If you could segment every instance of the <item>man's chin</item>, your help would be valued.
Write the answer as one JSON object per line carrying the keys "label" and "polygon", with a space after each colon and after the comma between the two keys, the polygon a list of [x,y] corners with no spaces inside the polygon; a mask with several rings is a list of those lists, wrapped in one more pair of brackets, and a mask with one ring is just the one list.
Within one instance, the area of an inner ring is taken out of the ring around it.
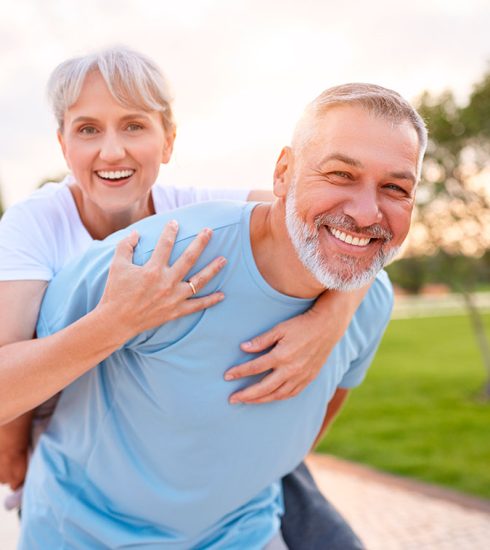
{"label": "man's chin", "polygon": [[308,267],[310,271],[323,287],[333,290],[344,291],[352,291],[363,287],[370,283],[385,266],[392,261],[399,251],[399,247],[393,247],[376,256],[368,266],[360,267],[358,258],[349,257],[337,258],[341,265],[335,269],[332,261],[315,262],[311,262]]}

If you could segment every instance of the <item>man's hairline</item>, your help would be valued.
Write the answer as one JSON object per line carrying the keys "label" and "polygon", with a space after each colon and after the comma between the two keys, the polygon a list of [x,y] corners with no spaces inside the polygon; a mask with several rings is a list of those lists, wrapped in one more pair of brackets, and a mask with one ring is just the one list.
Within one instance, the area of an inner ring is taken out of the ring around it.
{"label": "man's hairline", "polygon": [[[316,134],[314,130],[315,125],[319,123],[321,119],[327,115],[330,110],[343,107],[352,108],[359,107],[374,117],[393,123],[393,125],[399,125],[407,122],[415,132],[417,140],[417,163],[416,178],[414,184],[415,188],[421,179],[422,163],[425,153],[422,149],[422,145],[418,130],[414,124],[407,115],[397,119],[395,118],[370,108],[359,100],[351,100],[347,101],[338,101],[314,107],[308,106],[296,126],[289,148],[290,148],[294,158],[298,157],[313,140]],[[299,141],[298,130],[303,124],[307,124],[310,119],[314,123],[309,127],[308,136]]]}

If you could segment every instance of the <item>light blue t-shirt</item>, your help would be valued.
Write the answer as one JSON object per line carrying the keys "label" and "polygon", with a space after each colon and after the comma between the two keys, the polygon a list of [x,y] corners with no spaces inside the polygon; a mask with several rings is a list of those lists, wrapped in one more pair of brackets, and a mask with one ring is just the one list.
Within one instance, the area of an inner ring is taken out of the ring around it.
{"label": "light blue t-shirt", "polygon": [[391,313],[392,293],[386,274],[380,274],[358,311],[342,341],[336,347],[318,377],[300,395],[288,400],[259,405],[228,405],[229,394],[257,380],[225,382],[222,375],[229,367],[251,359],[238,348],[240,343],[309,308],[313,302],[284,295],[271,288],[258,271],[251,251],[249,220],[254,205],[228,201],[193,205],[165,215],[152,216],[94,245],[81,258],[63,269],[51,282],[43,302],[38,327],[38,337],[49,335],[72,323],[95,307],[101,297],[116,243],[134,227],[142,235],[134,256],[136,265],[146,263],[167,220],[178,218],[180,230],[172,256],[173,262],[203,227],[212,227],[213,237],[191,274],[221,254],[229,260],[225,268],[200,294],[221,289],[227,298],[213,308],[171,322],[141,334],[65,389],[47,432],[42,437],[31,462],[24,495],[21,549],[91,548],[172,549],[262,549],[278,529],[282,512],[281,477],[295,468],[309,450],[321,426],[328,402],[337,387],[351,387],[361,383]]}

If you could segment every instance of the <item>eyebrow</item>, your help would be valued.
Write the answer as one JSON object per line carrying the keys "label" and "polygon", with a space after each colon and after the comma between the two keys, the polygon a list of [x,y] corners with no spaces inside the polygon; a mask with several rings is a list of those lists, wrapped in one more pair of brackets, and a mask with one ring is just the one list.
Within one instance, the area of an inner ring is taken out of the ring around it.
{"label": "eyebrow", "polygon": [[[358,168],[364,168],[363,164],[358,160],[341,153],[332,153],[323,159],[320,163],[320,168],[330,161],[334,160],[339,161],[351,166]],[[396,171],[388,173],[388,177],[400,180],[406,180],[410,181],[414,186],[417,180],[415,174],[410,171]]]}
{"label": "eyebrow", "polygon": [[403,172],[392,172],[387,175],[391,178],[407,180],[411,182],[414,186],[416,183],[416,179],[415,175],[411,172],[405,171],[401,171]]}
{"label": "eyebrow", "polygon": [[320,165],[322,166],[328,162],[334,160],[339,161],[357,168],[362,168],[363,166],[361,162],[353,158],[348,156],[341,153],[333,153],[322,159]]}
{"label": "eyebrow", "polygon": [[[123,121],[135,119],[143,119],[148,120],[148,115],[144,112],[133,112],[135,113],[130,113],[122,117],[120,120]],[[73,120],[73,123],[78,124],[76,123],[93,122],[97,122],[98,120],[97,118],[88,116],[84,116],[82,115]]]}

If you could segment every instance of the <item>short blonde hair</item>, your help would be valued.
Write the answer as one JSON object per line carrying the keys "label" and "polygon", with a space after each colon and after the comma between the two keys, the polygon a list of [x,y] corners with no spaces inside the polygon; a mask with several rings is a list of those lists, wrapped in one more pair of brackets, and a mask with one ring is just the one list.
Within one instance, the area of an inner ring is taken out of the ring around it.
{"label": "short blonde hair", "polygon": [[54,69],[48,81],[47,90],[49,99],[60,130],[63,130],[64,117],[66,110],[72,106],[78,99],[84,82],[88,74],[97,71],[101,74],[110,92],[117,101],[123,105],[132,107],[136,106],[145,110],[157,111],[161,113],[164,128],[168,132],[175,132],[175,124],[171,105],[172,99],[169,85],[160,69],[151,59],[140,53],[124,47],[114,47],[83,56],[69,59],[63,62]]}
{"label": "short blonde hair", "polygon": [[420,175],[423,158],[427,145],[428,138],[426,126],[421,116],[401,95],[390,89],[377,85],[365,83],[350,83],[330,88],[324,91],[307,106],[304,114],[298,123],[294,132],[292,144],[294,149],[301,149],[310,140],[314,119],[324,113],[331,107],[342,105],[359,105],[374,115],[379,116],[394,123],[409,122],[417,133],[419,145],[418,166],[418,175]]}

